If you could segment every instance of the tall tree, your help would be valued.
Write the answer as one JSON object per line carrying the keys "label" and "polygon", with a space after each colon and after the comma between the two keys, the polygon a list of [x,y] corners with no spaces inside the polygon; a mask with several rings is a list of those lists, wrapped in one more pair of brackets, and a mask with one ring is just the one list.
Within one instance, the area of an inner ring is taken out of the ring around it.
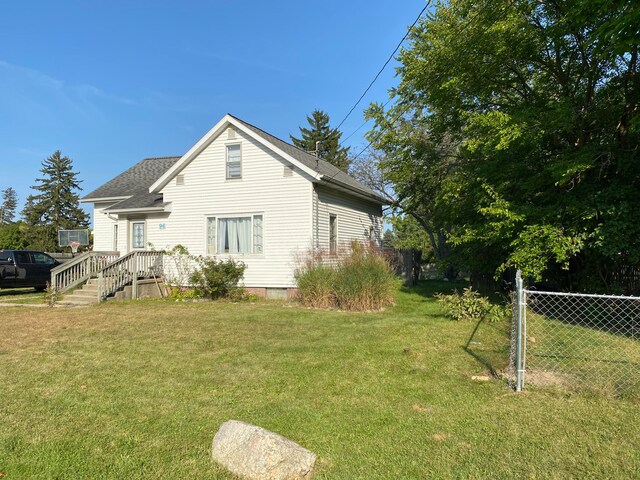
{"label": "tall tree", "polygon": [[[309,124],[310,128],[299,127],[302,138],[297,138],[292,135],[290,137],[294,145],[309,152],[315,152],[322,159],[327,161],[347,173],[350,163],[348,156],[349,147],[340,147],[340,139],[343,133],[336,129],[330,127],[328,114],[320,110],[314,110],[311,116],[307,116],[307,120]],[[320,147],[318,152],[316,152],[316,142],[320,142]]]}
{"label": "tall tree", "polygon": [[376,128],[368,134],[375,147],[386,152],[386,174],[394,179],[394,189],[404,207],[413,213],[428,212],[428,220],[445,231],[460,261],[474,272],[491,273],[513,266],[536,278],[550,274],[571,283],[587,277],[602,283],[583,287],[613,289],[611,273],[623,265],[640,267],[640,99],[640,65],[637,26],[640,21],[640,3],[629,0],[500,0],[493,2],[453,0],[440,4],[432,17],[423,20],[410,34],[411,45],[400,54],[400,86],[392,93],[398,101],[386,112],[378,104],[369,108],[368,115],[376,120]]}
{"label": "tall tree", "polygon": [[9,224],[13,222],[15,216],[15,212],[17,205],[17,195],[15,191],[11,186],[2,191],[2,203],[0,206],[0,225],[4,225]]}
{"label": "tall tree", "polygon": [[68,157],[62,156],[60,150],[56,152],[42,162],[41,172],[44,177],[36,179],[37,185],[31,187],[40,193],[28,197],[22,214],[25,222],[33,233],[31,246],[44,250],[53,251],[57,249],[57,230],[84,228],[88,227],[89,217],[79,206],[79,193],[81,181],[77,179],[78,173],[73,171],[72,160]]}

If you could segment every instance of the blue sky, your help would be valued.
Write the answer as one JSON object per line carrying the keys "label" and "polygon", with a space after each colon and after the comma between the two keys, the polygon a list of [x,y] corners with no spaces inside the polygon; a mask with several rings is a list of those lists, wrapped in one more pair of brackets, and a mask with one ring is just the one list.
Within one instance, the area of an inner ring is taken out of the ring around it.
{"label": "blue sky", "polygon": [[[63,1],[53,2],[5,2],[0,20],[0,164],[2,168],[0,191],[11,185],[18,193],[20,211],[38,175],[42,160],[58,149],[72,158],[87,193],[145,157],[183,154],[227,112],[235,115],[285,140],[307,122],[305,118],[315,107],[328,112],[335,127],[369,83],[423,7],[423,0],[337,1],[126,1]],[[363,123],[362,111],[370,101],[387,101],[387,90],[397,83],[392,62],[342,128],[345,137]],[[365,127],[347,142],[357,151],[364,146]]]}

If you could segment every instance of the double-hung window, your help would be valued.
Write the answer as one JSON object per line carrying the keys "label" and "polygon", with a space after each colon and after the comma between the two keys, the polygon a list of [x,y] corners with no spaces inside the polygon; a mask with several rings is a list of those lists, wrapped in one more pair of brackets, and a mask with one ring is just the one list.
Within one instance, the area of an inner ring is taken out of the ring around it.
{"label": "double-hung window", "polygon": [[332,214],[329,217],[329,251],[330,255],[337,255],[338,237],[338,233],[337,216]]}
{"label": "double-hung window", "polygon": [[226,150],[226,179],[242,179],[241,156],[241,148],[240,144],[234,144],[232,145],[227,145]]}
{"label": "double-hung window", "polygon": [[206,238],[207,243],[206,248],[207,254],[262,254],[264,246],[263,229],[263,216],[260,214],[230,217],[207,217],[206,222],[206,227],[207,231]]}

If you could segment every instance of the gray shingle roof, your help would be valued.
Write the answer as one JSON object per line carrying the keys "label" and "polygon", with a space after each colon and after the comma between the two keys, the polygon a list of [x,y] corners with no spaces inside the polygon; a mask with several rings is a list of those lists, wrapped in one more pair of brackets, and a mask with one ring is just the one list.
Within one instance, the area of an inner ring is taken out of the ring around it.
{"label": "gray shingle roof", "polygon": [[299,161],[307,167],[325,176],[324,180],[329,182],[334,181],[342,184],[354,190],[366,195],[377,199],[386,203],[376,192],[359,182],[354,178],[325,160],[319,159],[305,151],[294,146],[230,114],[233,118],[264,139],[289,155]]}
{"label": "gray shingle roof", "polygon": [[130,209],[141,209],[157,207],[162,207],[166,204],[163,201],[163,195],[160,193],[153,193],[143,192],[135,195],[105,209],[105,211],[114,211]]}
{"label": "gray shingle roof", "polygon": [[173,157],[168,157],[148,158],[143,160],[90,193],[84,196],[84,199],[111,198],[116,197],[127,197],[148,192],[150,186],[157,180],[172,166],[182,157],[175,156]]}
{"label": "gray shingle roof", "polygon": [[[161,194],[148,192],[149,188],[182,157],[175,156],[173,157],[164,157],[148,158],[143,160],[90,193],[83,197],[83,200],[92,199],[122,197],[130,197],[108,208],[112,210],[155,207],[163,205]],[[387,202],[375,192],[325,160],[319,159],[303,150],[296,147],[234,116],[228,114],[254,133],[295,159],[310,169],[322,175],[325,182],[340,184],[344,187],[383,203]]]}

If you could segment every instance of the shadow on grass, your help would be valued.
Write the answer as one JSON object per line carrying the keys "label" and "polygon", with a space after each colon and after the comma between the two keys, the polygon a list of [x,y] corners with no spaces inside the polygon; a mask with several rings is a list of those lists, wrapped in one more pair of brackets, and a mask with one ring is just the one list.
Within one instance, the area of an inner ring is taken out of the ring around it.
{"label": "shadow on grass", "polygon": [[401,291],[405,293],[416,294],[426,297],[432,298],[435,293],[443,293],[447,294],[451,293],[455,290],[461,290],[469,285],[469,283],[465,281],[453,281],[431,280],[423,280],[412,286],[405,286],[401,287]]}
{"label": "shadow on grass", "polygon": [[[494,377],[501,377],[500,371],[505,369],[508,364],[510,342],[509,321],[493,323],[481,320],[474,324],[470,335],[461,348],[487,370]],[[419,282],[413,286],[402,286],[401,292],[412,294],[435,300],[434,294],[439,293],[450,294],[456,290],[460,292],[465,288],[469,286],[469,282],[463,281],[447,281],[428,280]],[[496,293],[488,296],[493,303],[501,303],[505,301],[504,295]],[[499,330],[497,335],[495,329]]]}
{"label": "shadow on grass", "polygon": [[498,370],[493,363],[493,359],[488,358],[483,356],[475,351],[470,347],[473,342],[480,327],[480,325],[484,323],[484,319],[480,319],[476,324],[471,334],[463,348],[463,350],[471,356],[488,370],[493,377],[499,377]]}
{"label": "shadow on grass", "polygon": [[39,293],[33,288],[11,288],[7,289],[0,289],[0,297],[17,296]]}

